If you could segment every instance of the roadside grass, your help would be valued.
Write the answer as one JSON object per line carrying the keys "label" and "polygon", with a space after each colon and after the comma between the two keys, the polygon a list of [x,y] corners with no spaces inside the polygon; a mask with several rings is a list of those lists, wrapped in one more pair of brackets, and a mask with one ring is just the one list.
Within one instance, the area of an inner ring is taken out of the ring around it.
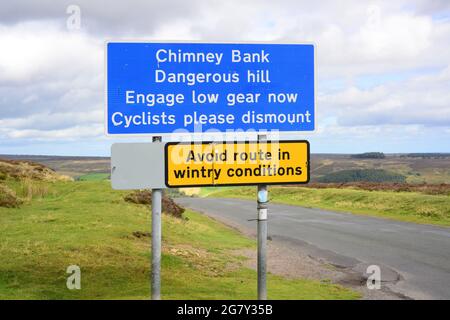
{"label": "roadside grass", "polygon": [[23,202],[28,202],[42,198],[56,192],[53,186],[58,182],[47,181],[35,180],[28,178],[22,178],[17,180],[9,179],[3,182],[5,186],[6,186]]}
{"label": "roadside grass", "polygon": [[88,174],[82,175],[77,178],[80,181],[97,181],[108,180],[110,176],[110,174],[108,173],[90,173]]}
{"label": "roadside grass", "polygon": [[[342,189],[334,188],[322,189],[318,189],[299,187],[270,187],[270,201],[287,204],[313,208],[319,208],[392,219],[409,222],[438,225],[443,226],[450,226],[450,196],[446,195],[429,195],[420,193],[412,192],[369,191],[352,189],[348,188]],[[253,200],[256,199],[256,191],[254,187],[235,187],[237,188],[218,189],[214,192],[209,191],[206,196],[217,197],[225,197],[249,199]]]}
{"label": "roadside grass", "polygon": [[[18,208],[0,208],[0,299],[149,299],[150,295],[150,210],[149,206],[127,203],[122,199],[126,192],[113,191],[108,181],[79,181],[73,182],[55,182],[48,185],[48,192],[41,197],[35,197]],[[163,214],[162,299],[256,299],[256,272],[243,266],[243,257],[232,254],[236,249],[255,248],[255,241],[205,216],[188,210],[183,220]],[[327,282],[299,279],[295,280],[269,275],[268,279],[269,297],[275,299],[357,299],[361,295],[347,288]],[[78,265],[81,269],[81,290],[67,290],[66,285],[67,276],[66,270],[69,265]]]}

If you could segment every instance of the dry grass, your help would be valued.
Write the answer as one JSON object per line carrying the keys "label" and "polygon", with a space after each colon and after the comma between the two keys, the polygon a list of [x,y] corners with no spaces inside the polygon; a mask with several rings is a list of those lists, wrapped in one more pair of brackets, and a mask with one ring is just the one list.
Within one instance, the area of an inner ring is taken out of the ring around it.
{"label": "dry grass", "polygon": [[15,180],[27,179],[43,181],[69,181],[73,179],[70,177],[58,174],[53,170],[41,164],[29,161],[0,159],[0,173],[1,175],[0,180],[12,179]]}
{"label": "dry grass", "polygon": [[374,191],[383,191],[406,192],[417,192],[425,194],[436,195],[450,195],[450,184],[443,183],[439,184],[429,184],[423,183],[419,184],[403,183],[382,183],[360,182],[350,182],[346,183],[310,183],[306,185],[300,186],[309,188],[320,189],[334,188],[341,189],[348,188],[361,190]]}
{"label": "dry grass", "polygon": [[[135,191],[125,196],[124,200],[131,203],[151,205],[152,201],[152,192],[149,190],[142,190],[140,191]],[[163,212],[169,214],[178,218],[182,218],[182,214],[186,210],[174,202],[171,198],[164,194],[163,193],[162,202],[162,208]]]}
{"label": "dry grass", "polygon": [[188,196],[195,196],[200,194],[201,192],[201,188],[197,187],[198,188],[181,188],[180,191],[181,192],[185,195]]}
{"label": "dry grass", "polygon": [[15,192],[5,185],[1,184],[0,185],[0,207],[5,207],[9,208],[18,207],[22,202],[22,200],[18,197],[17,196]]}
{"label": "dry grass", "polygon": [[72,178],[58,174],[51,169],[43,165],[29,161],[8,160],[0,159],[0,180],[2,183],[0,190],[0,206],[7,207],[17,207],[24,202],[29,202],[34,199],[38,198],[42,198],[46,196],[50,193],[49,188],[55,181],[71,181]]}
{"label": "dry grass", "polygon": [[29,201],[36,198],[42,198],[45,196],[49,194],[49,188],[48,184],[44,184],[30,179],[22,179],[19,183],[17,193],[21,195],[21,197]]}
{"label": "dry grass", "polygon": [[54,190],[52,191],[48,182],[31,180],[32,179],[22,179],[18,181],[10,181],[8,185],[4,184],[0,184],[0,206],[5,207],[18,207],[25,202],[28,203],[35,199],[40,199],[45,197],[50,194],[54,196]]}

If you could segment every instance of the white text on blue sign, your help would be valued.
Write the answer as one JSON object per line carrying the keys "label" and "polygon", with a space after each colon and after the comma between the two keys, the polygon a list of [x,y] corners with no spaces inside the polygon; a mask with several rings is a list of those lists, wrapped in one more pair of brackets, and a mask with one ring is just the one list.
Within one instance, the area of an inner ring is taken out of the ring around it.
{"label": "white text on blue sign", "polygon": [[143,43],[109,42],[107,48],[107,133],[112,135],[119,134],[143,134],[160,135],[183,131],[187,133],[203,132],[262,131],[293,132],[313,131],[315,127],[314,46],[307,44],[243,44],[179,43]]}

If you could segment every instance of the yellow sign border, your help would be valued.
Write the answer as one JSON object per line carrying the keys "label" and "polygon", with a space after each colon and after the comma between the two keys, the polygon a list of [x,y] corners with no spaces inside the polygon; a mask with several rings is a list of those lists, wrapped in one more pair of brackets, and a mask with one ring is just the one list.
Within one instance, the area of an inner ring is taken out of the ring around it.
{"label": "yellow sign border", "polygon": [[[166,143],[164,149],[165,173],[165,185],[169,188],[178,188],[201,187],[211,187],[232,186],[236,186],[263,185],[286,185],[301,184],[305,184],[309,183],[310,179],[310,145],[309,141],[305,140],[280,140],[275,143],[305,143],[307,148],[307,180],[300,182],[276,182],[254,183],[247,183],[225,184],[203,184],[181,185],[170,185],[168,181],[169,173],[168,171],[169,167],[169,154],[168,150],[170,145],[194,145],[203,144],[201,145],[217,143],[213,141],[192,142],[170,142]],[[266,143],[270,143],[273,141],[260,142],[262,141],[225,141],[221,144],[235,144]]]}

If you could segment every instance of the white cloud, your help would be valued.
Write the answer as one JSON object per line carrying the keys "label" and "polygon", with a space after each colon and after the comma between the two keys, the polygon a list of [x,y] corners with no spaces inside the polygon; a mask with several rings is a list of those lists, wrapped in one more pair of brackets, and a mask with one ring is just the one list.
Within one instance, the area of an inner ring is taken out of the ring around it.
{"label": "white cloud", "polygon": [[417,76],[407,80],[379,86],[365,90],[354,87],[350,87],[343,91],[333,94],[321,96],[320,101],[328,114],[334,114],[337,119],[337,123],[344,126],[371,125],[402,124],[408,125],[413,124],[432,126],[450,126],[450,66],[440,72],[424,76]]}
{"label": "white cloud", "polygon": [[19,118],[12,118],[0,119],[0,127],[5,128],[13,128],[18,130],[27,129],[50,130],[63,129],[81,124],[86,125],[97,125],[103,121],[104,114],[101,108],[96,108],[95,110],[84,112],[76,112],[76,111],[64,113],[60,113],[56,112],[52,113],[39,113],[33,114],[27,117]]}
{"label": "white cloud", "polygon": [[0,50],[0,84],[7,85],[35,83],[39,81],[58,80],[83,77],[87,71],[96,72],[103,70],[103,56],[101,42],[87,34],[79,32],[69,32],[50,22],[26,22],[11,26],[0,26],[0,40],[2,44],[2,50]]}
{"label": "white cloud", "polygon": [[103,129],[95,125],[78,125],[78,126],[66,128],[58,130],[40,130],[34,129],[16,130],[14,129],[5,133],[5,137],[13,139],[27,139],[31,141],[47,141],[62,140],[73,141],[79,139],[99,137],[103,134]]}
{"label": "white cloud", "polygon": [[[106,38],[130,38],[170,40],[249,41],[311,41],[317,43],[319,135],[333,137],[354,134],[395,136],[400,132],[419,132],[424,128],[435,127],[445,140],[450,124],[450,18],[450,5],[448,1],[431,0],[365,1],[348,1],[344,3],[330,0],[317,2],[293,0],[279,1],[221,1],[141,0],[122,2],[78,1],[81,11],[81,30],[76,32],[66,30],[66,8],[72,1],[46,1],[35,2],[17,0],[0,3],[0,139],[34,140],[97,139],[103,134],[103,45]],[[378,76],[378,83],[367,86],[361,85],[360,76]],[[402,74],[403,80],[390,81],[392,74]],[[333,80],[342,84],[336,88],[326,85]]]}
{"label": "white cloud", "polygon": [[[12,26],[0,26],[0,41],[3,45],[0,54],[0,126],[9,138],[15,138],[21,136],[20,130],[24,130],[23,137],[33,132],[29,137],[49,136],[44,133],[46,129],[53,133],[55,138],[65,137],[52,131],[56,126],[66,129],[88,122],[95,122],[97,127],[102,128],[102,117],[97,116],[87,119],[86,115],[102,113],[103,97],[103,45],[102,41],[82,32],[72,33],[60,28],[54,23],[46,21],[20,23]],[[91,131],[92,136],[96,131]]]}

